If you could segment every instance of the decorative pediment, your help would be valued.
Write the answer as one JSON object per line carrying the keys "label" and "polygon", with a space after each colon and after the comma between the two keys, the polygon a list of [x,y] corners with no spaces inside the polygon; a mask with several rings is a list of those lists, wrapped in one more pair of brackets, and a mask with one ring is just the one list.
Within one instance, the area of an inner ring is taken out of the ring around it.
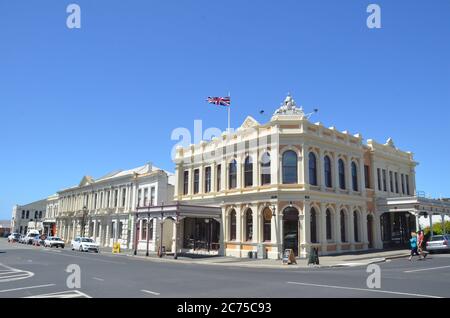
{"label": "decorative pediment", "polygon": [[88,176],[84,176],[81,181],[80,180],[79,187],[81,187],[86,186],[91,184],[95,182],[94,181],[92,177]]}
{"label": "decorative pediment", "polygon": [[253,118],[254,117],[248,116],[247,117],[239,129],[242,130],[259,126],[261,124]]}

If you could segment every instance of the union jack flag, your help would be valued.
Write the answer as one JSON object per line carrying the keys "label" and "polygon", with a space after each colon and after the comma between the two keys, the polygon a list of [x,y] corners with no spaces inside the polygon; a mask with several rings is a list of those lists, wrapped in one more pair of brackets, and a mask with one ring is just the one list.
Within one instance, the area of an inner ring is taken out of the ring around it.
{"label": "union jack flag", "polygon": [[231,102],[231,101],[230,97],[208,97],[207,102],[211,104],[219,105],[224,106],[230,106]]}

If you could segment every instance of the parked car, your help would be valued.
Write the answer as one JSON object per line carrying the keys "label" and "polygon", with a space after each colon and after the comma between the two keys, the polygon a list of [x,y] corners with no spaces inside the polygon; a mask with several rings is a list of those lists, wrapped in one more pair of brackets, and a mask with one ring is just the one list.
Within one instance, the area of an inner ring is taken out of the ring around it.
{"label": "parked car", "polygon": [[450,239],[450,235],[436,235],[432,237],[431,237],[429,241],[426,243],[427,249],[430,253],[434,253],[436,251],[450,251],[450,247],[449,243]]}
{"label": "parked car", "polygon": [[9,235],[8,238],[8,242],[12,243],[14,242],[18,242],[20,238],[21,235],[18,233],[13,233]]}
{"label": "parked car", "polygon": [[71,246],[72,250],[87,251],[85,252],[93,251],[97,253],[99,252],[99,245],[92,240],[91,238],[83,237],[78,237],[73,240],[72,239]]}
{"label": "parked car", "polygon": [[24,239],[24,243],[27,244],[33,244],[35,239],[35,237],[40,238],[40,234],[38,233],[33,232],[29,232],[25,237]]}
{"label": "parked car", "polygon": [[20,237],[18,241],[19,243],[24,244],[25,242],[25,235],[20,235]]}
{"label": "parked car", "polygon": [[44,247],[50,247],[50,248],[54,247],[58,248],[59,247],[63,248],[65,247],[65,243],[61,238],[54,236],[49,236],[44,242]]}

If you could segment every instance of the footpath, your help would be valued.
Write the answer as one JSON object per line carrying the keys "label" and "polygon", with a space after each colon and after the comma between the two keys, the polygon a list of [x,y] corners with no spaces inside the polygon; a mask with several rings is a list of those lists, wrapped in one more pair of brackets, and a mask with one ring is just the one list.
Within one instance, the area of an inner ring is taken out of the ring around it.
{"label": "footpath", "polygon": [[127,257],[143,259],[156,262],[195,264],[199,264],[216,266],[237,267],[287,269],[312,268],[330,268],[343,267],[366,266],[370,264],[381,263],[391,259],[401,258],[405,258],[409,256],[409,250],[397,250],[385,251],[383,250],[347,253],[338,255],[319,256],[319,265],[308,265],[308,259],[296,259],[297,264],[283,265],[282,260],[238,258],[223,256],[189,255],[180,255],[175,260],[173,254],[168,254],[160,258],[156,253],[150,253],[149,256],[145,256],[145,252],[139,251],[137,255],[133,255],[132,251],[125,250],[120,253],[113,254],[111,249],[102,248],[100,253],[109,253],[119,257]]}

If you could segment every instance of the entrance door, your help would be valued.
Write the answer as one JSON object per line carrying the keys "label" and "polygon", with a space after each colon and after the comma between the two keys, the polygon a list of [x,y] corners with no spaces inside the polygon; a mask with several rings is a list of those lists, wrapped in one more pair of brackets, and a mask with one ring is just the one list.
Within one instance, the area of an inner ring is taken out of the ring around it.
{"label": "entrance door", "polygon": [[372,215],[368,215],[367,218],[367,229],[369,245],[369,246],[367,247],[372,248],[374,247],[373,242],[373,219]]}
{"label": "entrance door", "polygon": [[288,249],[293,249],[295,256],[298,256],[298,249],[299,233],[298,229],[299,221],[299,213],[297,209],[293,207],[289,207],[284,210],[283,215],[283,250]]}

